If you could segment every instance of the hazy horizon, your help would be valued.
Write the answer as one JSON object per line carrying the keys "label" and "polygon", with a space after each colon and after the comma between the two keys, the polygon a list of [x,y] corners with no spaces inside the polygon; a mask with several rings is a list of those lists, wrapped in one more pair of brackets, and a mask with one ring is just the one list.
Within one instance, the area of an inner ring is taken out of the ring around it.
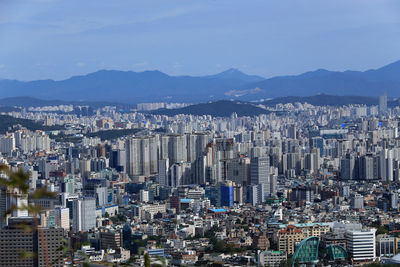
{"label": "hazy horizon", "polygon": [[0,78],[24,80],[50,79],[59,80],[104,69],[140,71],[157,70],[173,76],[181,75],[200,76],[215,74],[234,67],[247,74],[258,75],[267,78],[279,75],[293,75],[322,68],[334,71],[375,69],[400,59],[399,45],[400,41],[400,2],[391,0],[380,1],[374,0],[335,1],[331,2],[317,0],[281,2],[256,0],[252,1],[184,1],[172,0],[167,3],[159,1],[101,1],[90,2],[57,0],[14,1],[0,1],[0,38],[2,45],[0,52]]}
{"label": "hazy horizon", "polygon": [[357,71],[364,72],[370,70],[375,70],[388,65],[395,63],[400,62],[399,60],[393,62],[389,62],[384,65],[361,70],[352,69],[338,70],[334,70],[322,68],[316,68],[304,71],[304,72],[289,74],[283,74],[274,76],[270,76],[266,77],[261,75],[259,75],[252,73],[246,72],[240,69],[231,67],[214,73],[208,73],[200,75],[192,75],[181,73],[183,74],[172,74],[156,69],[133,70],[115,69],[111,69],[107,68],[99,69],[93,71],[74,74],[70,76],[61,78],[60,79],[48,78],[33,79],[29,80],[8,78],[6,77],[0,77],[0,80],[15,80],[23,82],[47,80],[61,81],[71,79],[69,78],[80,76],[85,76],[94,73],[102,71],[110,71],[133,72],[139,73],[146,72],[154,72],[158,71],[172,77],[203,77],[215,75],[223,73],[232,70],[236,70],[244,74],[251,76],[257,76],[264,79],[268,79],[276,77],[293,76],[298,76],[305,73],[310,72],[321,70],[325,70],[334,72]]}

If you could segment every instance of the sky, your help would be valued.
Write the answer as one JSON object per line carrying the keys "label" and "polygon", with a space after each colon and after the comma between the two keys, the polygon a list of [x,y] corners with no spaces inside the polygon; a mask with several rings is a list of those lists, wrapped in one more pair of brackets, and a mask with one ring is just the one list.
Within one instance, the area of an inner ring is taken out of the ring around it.
{"label": "sky", "polygon": [[0,78],[24,80],[49,79],[59,80],[104,69],[142,71],[156,69],[171,75],[191,75],[196,76],[214,74],[234,67],[246,73],[260,75],[267,78],[278,75],[291,75],[321,68],[340,71],[347,70],[364,70],[377,68],[400,59],[400,1],[396,0],[123,0],[0,0]]}

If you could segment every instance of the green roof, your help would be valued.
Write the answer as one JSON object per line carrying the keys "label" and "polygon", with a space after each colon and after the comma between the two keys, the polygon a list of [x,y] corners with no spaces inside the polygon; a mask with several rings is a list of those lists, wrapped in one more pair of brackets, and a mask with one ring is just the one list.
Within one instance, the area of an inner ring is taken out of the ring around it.
{"label": "green roof", "polygon": [[274,254],[283,254],[286,252],[284,251],[277,251],[267,250],[267,252]]}

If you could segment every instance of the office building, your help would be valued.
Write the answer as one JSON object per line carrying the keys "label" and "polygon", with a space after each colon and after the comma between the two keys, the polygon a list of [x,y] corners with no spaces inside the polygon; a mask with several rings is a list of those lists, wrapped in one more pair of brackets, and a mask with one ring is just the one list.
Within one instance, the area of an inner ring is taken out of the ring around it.
{"label": "office building", "polygon": [[376,244],[375,235],[376,229],[372,228],[371,229],[353,230],[347,230],[345,234],[346,242],[346,247],[349,253],[349,255],[353,263],[365,263],[374,261],[376,258]]}
{"label": "office building", "polygon": [[387,235],[388,234],[380,234],[382,235],[377,235],[376,240],[376,256],[385,257],[392,257],[396,254],[396,250],[395,237]]}
{"label": "office building", "polygon": [[227,182],[222,183],[220,187],[221,194],[221,206],[225,206],[229,207],[233,206],[234,202],[233,189],[234,184],[230,181],[225,181]]}
{"label": "office building", "polygon": [[100,231],[99,235],[100,241],[100,248],[105,250],[110,249],[118,250],[121,246],[122,248],[122,237],[121,232],[117,231]]}
{"label": "office building", "polygon": [[287,260],[287,255],[285,251],[277,251],[267,250],[265,251],[261,251],[258,258],[259,260],[258,262],[260,266],[267,266],[276,267],[281,266],[281,264],[282,262]]}

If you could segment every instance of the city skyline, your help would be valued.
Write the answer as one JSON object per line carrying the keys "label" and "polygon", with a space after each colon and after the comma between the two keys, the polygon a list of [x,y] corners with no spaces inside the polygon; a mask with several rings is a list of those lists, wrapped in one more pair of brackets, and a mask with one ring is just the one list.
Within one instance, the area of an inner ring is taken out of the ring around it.
{"label": "city skyline", "polygon": [[[11,214],[1,217],[0,262],[13,262],[17,265],[39,262],[39,266],[51,266],[48,260],[53,259],[61,266],[71,261],[96,263],[111,262],[136,266],[148,262],[155,264],[162,259],[168,265],[211,263],[222,260],[213,253],[225,254],[222,261],[235,265],[294,266],[296,261],[306,264],[318,263],[324,266],[335,264],[359,265],[378,261],[399,263],[397,252],[400,244],[398,215],[399,211],[400,158],[399,129],[400,108],[389,103],[385,93],[371,105],[359,104],[315,105],[305,102],[276,102],[272,105],[256,104],[262,112],[254,114],[239,114],[234,111],[224,115],[151,114],[146,111],[158,108],[163,103],[142,103],[135,109],[124,109],[111,103],[90,107],[77,103],[66,104],[47,102],[50,106],[29,105],[4,112],[0,117],[3,127],[0,137],[0,165],[6,177],[0,190],[1,215],[11,208]],[[36,233],[16,231],[16,223],[33,224],[36,218],[40,231],[52,242],[47,243],[38,239]],[[77,246],[77,250],[60,257],[57,248],[64,238]],[[25,239],[23,249],[31,254],[39,246],[39,258],[20,258],[17,249],[21,238]],[[27,187],[15,187],[13,180],[22,174],[13,174],[17,169],[23,172]],[[36,213],[25,209],[26,204],[41,209]],[[34,197],[44,189],[49,190],[46,197]],[[319,243],[329,254],[318,252]],[[170,106],[185,106],[176,102]]]}
{"label": "city skyline", "polygon": [[293,0],[287,1],[245,0],[98,0],[94,1],[60,0],[0,0],[0,265],[45,267],[60,266],[247,266],[251,267],[346,266],[400,266],[400,56],[400,2],[396,0]]}

